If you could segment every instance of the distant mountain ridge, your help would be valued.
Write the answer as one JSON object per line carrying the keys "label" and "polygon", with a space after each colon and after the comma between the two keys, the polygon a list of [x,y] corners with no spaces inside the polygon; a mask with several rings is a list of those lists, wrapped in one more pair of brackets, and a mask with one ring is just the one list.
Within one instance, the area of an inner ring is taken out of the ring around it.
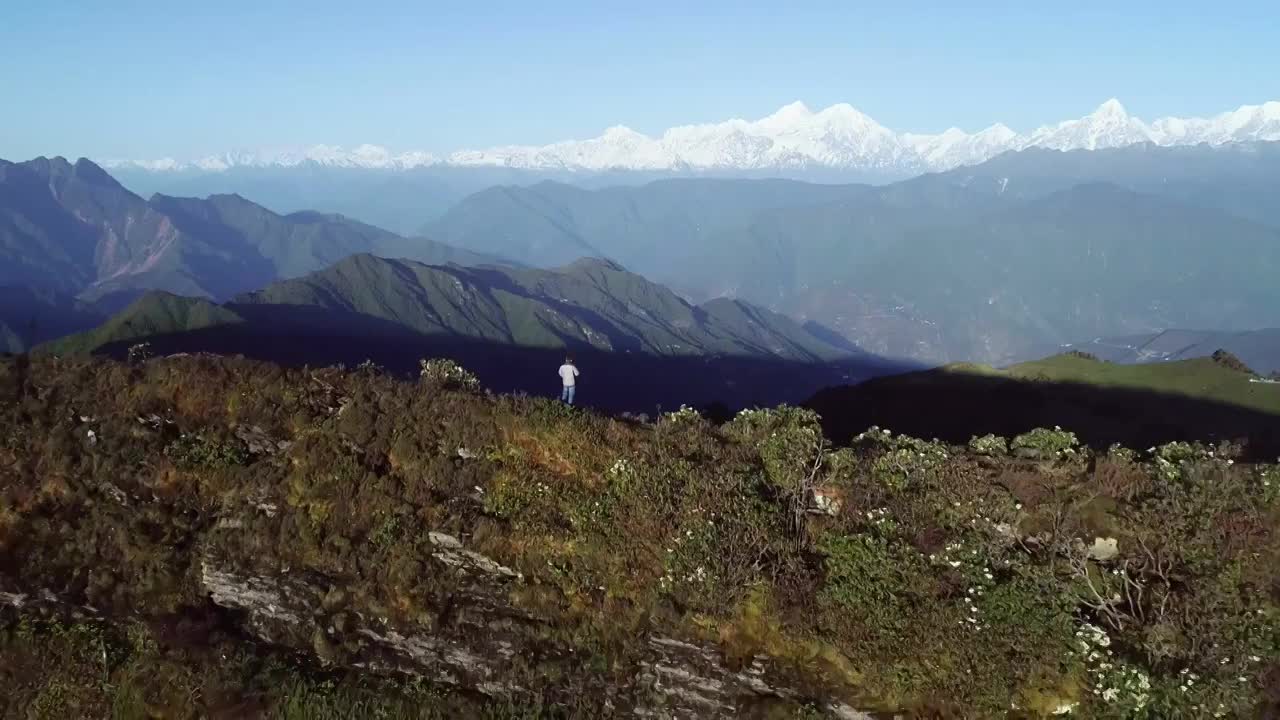
{"label": "distant mountain ridge", "polygon": [[494,390],[540,393],[559,390],[555,371],[567,351],[573,351],[583,372],[581,401],[615,410],[641,411],[720,402],[735,408],[798,401],[822,387],[904,370],[909,366],[865,354],[841,340],[822,336],[821,331],[744,302],[721,299],[697,306],[607,260],[584,259],[553,270],[425,264],[360,254],[300,278],[280,281],[222,304],[151,291],[96,329],[39,346],[36,353],[102,353],[124,358],[133,344],[148,343],[154,353],[208,352],[245,355],[293,365],[360,364],[368,359],[398,373],[415,370],[420,357],[447,357],[464,364]]}
{"label": "distant mountain ridge", "polygon": [[94,301],[120,293],[128,298],[148,289],[219,299],[263,286],[272,281],[319,269],[357,252],[374,252],[434,261],[484,262],[494,259],[440,245],[426,239],[410,239],[337,215],[307,212],[278,215],[237,195],[217,195],[204,199],[171,197],[157,194],[146,200],[126,189],[103,169],[83,158],[73,164],[62,158],[39,158],[19,164],[0,160],[0,285],[34,287]]}
{"label": "distant mountain ridge", "polygon": [[93,163],[39,160],[5,167],[0,179],[0,261],[0,284],[33,284],[111,310],[149,289],[222,300],[365,253],[471,266],[505,263],[556,269],[584,257],[604,258],[665,286],[695,305],[724,297],[795,318],[815,336],[884,356],[933,363],[967,360],[1003,364],[1091,338],[1153,333],[1171,327],[1203,327],[1232,332],[1271,326],[1280,301],[1280,206],[1273,198],[1280,179],[1280,143],[1241,143],[1222,146],[1160,147],[1149,144],[1110,149],[1062,152],[1035,148],[1002,155],[985,163],[883,186],[814,184],[782,179],[679,178],[594,189],[554,182],[496,186],[471,195],[421,231],[438,242],[409,239],[342,217],[307,211],[281,216],[228,193],[196,201],[157,194],[147,202],[123,189]]}
{"label": "distant mountain ridge", "polygon": [[748,356],[820,363],[862,354],[855,350],[826,341],[788,318],[739,301],[719,300],[695,307],[664,288],[605,260],[585,259],[555,270],[532,270],[494,267],[435,266],[359,253],[304,277],[279,281],[218,306],[199,298],[184,298],[158,291],[147,295],[94,331],[50,345],[60,351],[90,351],[108,344],[246,321],[264,330],[301,330],[350,335],[416,335],[528,347],[575,348],[666,356]]}
{"label": "distant mountain ridge", "polygon": [[1272,196],[1280,178],[1280,144],[1256,143],[1213,148],[1137,146],[1105,150],[1060,152],[1036,148],[1003,155],[986,163],[887,185],[815,185],[783,180],[672,179],[591,191],[558,183],[496,187],[470,196],[423,231],[446,243],[545,267],[588,252],[602,255],[697,299],[735,296],[803,320],[816,320],[871,353],[938,363],[960,360],[1005,363],[1084,338],[1152,332],[1169,327],[1214,327],[1237,331],[1268,326],[1280,307],[1280,287],[1269,275],[1280,271],[1280,211]]}
{"label": "distant mountain ridge", "polygon": [[937,134],[901,133],[888,129],[847,103],[836,104],[815,113],[799,101],[785,106],[769,116],[753,121],[739,119],[673,127],[654,138],[618,124],[598,137],[539,146],[508,145],[481,150],[461,150],[442,157],[419,151],[396,154],[379,145],[363,144],[349,150],[328,145],[274,152],[232,152],[185,162],[171,159],[105,162],[107,166],[161,172],[190,171],[219,172],[242,167],[292,167],[307,166],[402,170],[432,166],[521,168],[527,170],[593,172],[616,170],[677,172],[824,169],[877,172],[895,178],[982,162],[1007,151],[1036,147],[1060,150],[1116,148],[1143,143],[1172,146],[1280,140],[1280,102],[1248,105],[1207,118],[1161,118],[1149,123],[1129,115],[1119,101],[1111,98],[1085,117],[1049,125],[1024,134],[999,123],[972,134],[954,127]]}

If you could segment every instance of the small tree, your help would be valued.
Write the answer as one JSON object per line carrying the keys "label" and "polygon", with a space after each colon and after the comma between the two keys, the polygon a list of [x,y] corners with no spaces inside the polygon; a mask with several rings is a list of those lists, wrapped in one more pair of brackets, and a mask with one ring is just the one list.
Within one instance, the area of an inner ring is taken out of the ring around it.
{"label": "small tree", "polygon": [[1249,367],[1233,354],[1223,349],[1218,349],[1211,356],[1213,361],[1230,369],[1250,374],[1256,374]]}

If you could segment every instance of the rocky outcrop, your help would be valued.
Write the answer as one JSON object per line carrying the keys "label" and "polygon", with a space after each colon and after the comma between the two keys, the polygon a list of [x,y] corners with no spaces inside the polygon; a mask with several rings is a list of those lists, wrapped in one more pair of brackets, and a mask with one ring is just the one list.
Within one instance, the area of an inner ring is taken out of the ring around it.
{"label": "rocky outcrop", "polygon": [[[608,673],[583,672],[588,659],[581,650],[557,641],[550,624],[512,603],[512,591],[527,581],[520,573],[466,547],[457,537],[441,532],[430,532],[431,559],[439,573],[444,603],[435,615],[415,622],[394,621],[354,597],[338,580],[310,571],[284,570],[270,574],[254,573],[208,549],[199,561],[199,587],[243,632],[265,644],[302,653],[327,666],[414,677],[503,700],[548,699],[572,707],[585,692],[602,701],[610,716],[650,718],[734,718],[775,703],[812,704],[844,720],[868,720],[872,717],[841,702],[812,698],[787,681],[769,657],[757,654],[739,668],[728,667],[719,648],[655,633],[637,638],[633,650],[611,658],[616,668]],[[11,578],[0,577],[0,604],[36,615],[111,620],[130,614],[123,608],[99,609],[42,588],[24,589]],[[215,532],[239,532],[244,521],[220,522]],[[562,695],[549,677],[572,678]]]}
{"label": "rocky outcrop", "polygon": [[[241,613],[245,629],[261,641],[306,652],[327,664],[417,676],[494,697],[519,700],[530,692],[528,685],[551,673],[574,673],[584,658],[572,649],[557,645],[537,618],[510,604],[511,585],[523,582],[523,575],[463,546],[456,537],[432,531],[433,560],[459,584],[450,592],[453,605],[429,623],[399,623],[356,609],[341,588],[314,574],[284,572],[268,577],[239,571],[210,556],[204,559],[200,580],[215,604]],[[750,707],[781,701],[801,702],[805,696],[776,679],[768,657],[758,656],[739,672],[725,667],[719,650],[655,634],[644,640],[626,684],[598,682],[597,691],[615,715],[651,718],[692,718],[737,717]],[[834,718],[871,718],[840,702],[823,702]],[[581,676],[575,686],[579,693],[594,680]]]}

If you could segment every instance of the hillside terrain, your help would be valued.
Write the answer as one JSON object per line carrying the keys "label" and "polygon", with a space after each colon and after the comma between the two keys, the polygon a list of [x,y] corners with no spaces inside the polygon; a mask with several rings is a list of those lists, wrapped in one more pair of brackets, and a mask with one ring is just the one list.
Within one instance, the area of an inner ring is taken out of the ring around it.
{"label": "hillside terrain", "polygon": [[307,211],[280,216],[236,195],[216,195],[203,200],[153,195],[148,201],[130,192],[99,167],[84,159],[72,164],[61,158],[39,158],[25,163],[0,162],[0,285],[19,286],[71,295],[93,302],[124,296],[113,304],[117,308],[149,289],[218,300],[261,287],[270,282],[320,269],[355,253],[371,252],[435,262],[477,262],[493,260],[421,239],[410,239],[339,216]]}
{"label": "hillside terrain", "polygon": [[1280,467],[1248,462],[1233,445],[1161,444],[1144,451],[1091,451],[1067,431],[1028,428],[1017,436],[946,445],[875,428],[834,446],[823,440],[815,414],[794,408],[748,410],[719,427],[686,409],[647,423],[609,419],[540,399],[483,394],[464,369],[433,361],[418,382],[332,368],[287,369],[246,360],[190,356],[127,364],[84,357],[0,364],[0,559],[0,713],[50,717],[750,717],[1268,717],[1280,710]]}
{"label": "hillside terrain", "polygon": [[[846,438],[873,421],[912,434],[960,442],[973,435],[1014,433],[1027,426],[1073,427],[1084,442],[1101,449],[1118,442],[1137,448],[1171,440],[1246,441],[1256,457],[1271,457],[1280,454],[1280,384],[1261,383],[1231,355],[1142,365],[1116,364],[1073,352],[999,369],[966,363],[870,380],[857,385],[825,389],[805,403],[826,418],[826,429],[835,439]],[[921,407],[934,408],[933,412],[918,412]]]}
{"label": "hillside terrain", "polygon": [[489,386],[500,390],[542,393],[556,390],[554,373],[567,349],[576,353],[583,373],[583,403],[647,413],[655,408],[721,402],[736,407],[798,400],[828,384],[854,381],[908,367],[874,357],[777,314],[738,301],[719,299],[695,307],[668,290],[607,261],[586,259],[556,270],[428,265],[361,254],[300,278],[277,282],[217,307],[203,300],[150,293],[96,329],[43,345],[39,352],[61,354],[98,352],[124,358],[130,346],[146,341],[154,353],[195,352],[235,353],[297,365],[372,361],[398,372],[414,371],[422,354],[446,356],[469,364]]}

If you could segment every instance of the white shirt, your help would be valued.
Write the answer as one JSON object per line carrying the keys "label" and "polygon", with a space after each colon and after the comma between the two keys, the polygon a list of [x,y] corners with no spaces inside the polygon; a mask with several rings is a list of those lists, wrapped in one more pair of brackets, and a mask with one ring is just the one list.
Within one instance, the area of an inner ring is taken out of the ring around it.
{"label": "white shirt", "polygon": [[573,365],[569,363],[565,363],[560,367],[558,372],[562,379],[564,387],[571,387],[575,385],[575,379],[579,374],[578,369]]}

